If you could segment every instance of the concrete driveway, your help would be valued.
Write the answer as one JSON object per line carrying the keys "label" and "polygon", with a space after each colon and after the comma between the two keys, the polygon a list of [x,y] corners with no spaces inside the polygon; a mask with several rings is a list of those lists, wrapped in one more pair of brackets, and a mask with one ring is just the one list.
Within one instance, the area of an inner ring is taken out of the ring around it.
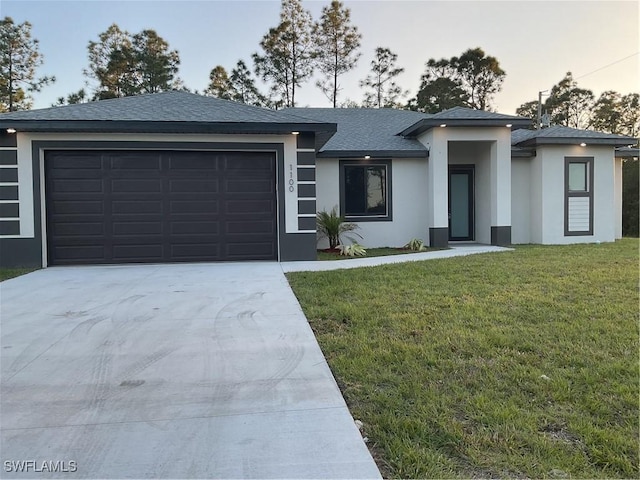
{"label": "concrete driveway", "polygon": [[354,423],[302,311],[277,263],[251,263],[47,268],[0,284],[1,407],[0,412],[2,477],[153,478],[379,478],[378,471]]}

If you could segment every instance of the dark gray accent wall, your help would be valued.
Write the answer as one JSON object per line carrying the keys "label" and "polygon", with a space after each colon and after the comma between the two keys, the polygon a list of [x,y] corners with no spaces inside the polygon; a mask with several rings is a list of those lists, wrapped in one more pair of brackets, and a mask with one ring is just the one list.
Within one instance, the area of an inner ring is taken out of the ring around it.
{"label": "dark gray accent wall", "polygon": [[448,247],[449,232],[447,227],[430,227],[429,230],[429,246],[434,247]]}
{"label": "dark gray accent wall", "polygon": [[316,163],[316,156],[314,152],[308,152],[302,151],[304,152],[298,152],[297,155],[297,164],[300,165],[315,165]]}
{"label": "dark gray accent wall", "polygon": [[15,133],[11,134],[7,133],[6,130],[0,130],[0,147],[17,147],[17,137]]}
{"label": "dark gray accent wall", "polygon": [[317,240],[315,233],[297,233],[293,234],[289,234],[281,238],[280,248],[281,254],[280,261],[295,261],[316,260],[317,254],[316,252]]}
{"label": "dark gray accent wall", "polygon": [[315,168],[299,168],[298,167],[297,172],[298,181],[316,181]]}
{"label": "dark gray accent wall", "polygon": [[316,194],[316,186],[313,184],[301,184],[303,185],[298,185],[298,197],[301,198],[310,197],[315,198]]}
{"label": "dark gray accent wall", "polygon": [[298,149],[315,149],[315,135],[311,133],[302,133],[297,136],[297,145],[296,145]]}
{"label": "dark gray accent wall", "polygon": [[[44,179],[40,179],[40,150],[59,149],[79,149],[102,150],[111,149],[134,150],[164,149],[171,150],[216,150],[275,151],[278,164],[278,185],[285,185],[284,170],[284,147],[282,143],[196,142],[106,141],[81,141],[45,140],[32,142],[33,200],[34,209],[33,213],[35,238],[0,238],[0,267],[29,266],[42,266],[42,246],[43,242],[41,200],[41,183]],[[286,188],[278,188],[279,226],[279,257],[280,261],[293,260],[310,260],[316,258],[316,233],[286,233],[285,204]],[[13,194],[13,190],[0,193],[6,195]],[[315,155],[310,152],[312,156],[315,165]]]}
{"label": "dark gray accent wall", "polygon": [[0,238],[0,267],[4,268],[27,267],[38,268],[42,266],[42,242],[37,238]]}
{"label": "dark gray accent wall", "polygon": [[17,168],[1,168],[0,171],[0,182],[12,182],[17,183],[18,181],[18,173]]}
{"label": "dark gray accent wall", "polygon": [[20,227],[19,220],[2,220],[0,223],[0,235],[19,235],[20,231]]}
{"label": "dark gray accent wall", "polygon": [[511,244],[511,226],[491,226],[491,245],[502,246],[507,246]]}
{"label": "dark gray accent wall", "polygon": [[0,218],[19,218],[19,203],[0,203]]}
{"label": "dark gray accent wall", "polygon": [[298,218],[298,226],[299,230],[315,230],[316,228],[316,220],[315,216],[313,217],[302,217]]}
{"label": "dark gray accent wall", "polygon": [[298,201],[298,214],[311,214],[316,215],[316,201],[312,199],[302,199]]}
{"label": "dark gray accent wall", "polygon": [[18,200],[18,187],[16,186],[0,186],[0,200]]}
{"label": "dark gray accent wall", "polygon": [[0,150],[0,165],[16,165],[17,167],[17,150]]}

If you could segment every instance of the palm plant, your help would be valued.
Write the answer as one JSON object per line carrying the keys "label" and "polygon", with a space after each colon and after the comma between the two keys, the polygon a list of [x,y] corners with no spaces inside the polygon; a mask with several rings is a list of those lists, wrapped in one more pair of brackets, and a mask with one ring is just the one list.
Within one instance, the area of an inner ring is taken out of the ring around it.
{"label": "palm plant", "polygon": [[[322,211],[317,213],[317,230],[321,237],[325,237],[328,239],[330,249],[336,249],[338,245],[342,243],[342,236],[354,242],[354,239],[350,236],[344,234],[348,232],[352,232],[360,227],[357,225],[346,221],[345,217],[337,213],[337,207],[334,207],[330,212]],[[354,232],[354,234],[361,238],[363,237]]]}

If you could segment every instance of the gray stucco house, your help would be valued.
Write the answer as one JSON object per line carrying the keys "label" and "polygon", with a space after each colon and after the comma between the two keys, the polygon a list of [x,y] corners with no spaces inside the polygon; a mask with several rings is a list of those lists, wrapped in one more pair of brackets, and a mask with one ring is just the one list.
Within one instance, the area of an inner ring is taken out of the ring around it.
{"label": "gray stucco house", "polygon": [[490,244],[534,243],[553,244],[611,241],[621,236],[621,160],[615,157],[615,148],[637,143],[633,138],[554,126],[540,131],[527,130],[529,119],[457,107],[434,115],[390,109],[326,109],[298,108],[274,111],[182,92],[170,92],[0,115],[0,266],[35,266],[143,262],[274,260],[282,261],[314,259],[317,246],[315,212],[337,206],[350,221],[359,223],[365,246],[402,246],[414,237],[439,247],[458,240]]}

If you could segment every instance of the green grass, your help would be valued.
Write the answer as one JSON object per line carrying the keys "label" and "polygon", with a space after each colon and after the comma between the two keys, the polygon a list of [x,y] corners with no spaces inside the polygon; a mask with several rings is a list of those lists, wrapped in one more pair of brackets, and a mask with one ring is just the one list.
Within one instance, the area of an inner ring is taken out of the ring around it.
{"label": "green grass", "polygon": [[364,422],[364,434],[384,476],[399,478],[638,478],[639,418],[638,239],[627,239],[609,244],[573,246],[522,246],[511,252],[340,271],[291,273],[287,276],[301,303],[354,417]]}
{"label": "green grass", "polygon": [[0,268],[0,282],[8,279],[17,277],[31,272],[36,270],[36,268]]}
{"label": "green grass", "polygon": [[[384,256],[405,254],[420,253],[405,249],[385,247],[380,248],[366,248],[367,253],[366,257],[351,257],[339,255],[338,253],[328,252],[320,250],[317,251],[317,260],[323,261],[328,260],[343,260],[347,259],[360,258]],[[442,250],[442,248],[431,248],[427,247],[423,252]]]}

